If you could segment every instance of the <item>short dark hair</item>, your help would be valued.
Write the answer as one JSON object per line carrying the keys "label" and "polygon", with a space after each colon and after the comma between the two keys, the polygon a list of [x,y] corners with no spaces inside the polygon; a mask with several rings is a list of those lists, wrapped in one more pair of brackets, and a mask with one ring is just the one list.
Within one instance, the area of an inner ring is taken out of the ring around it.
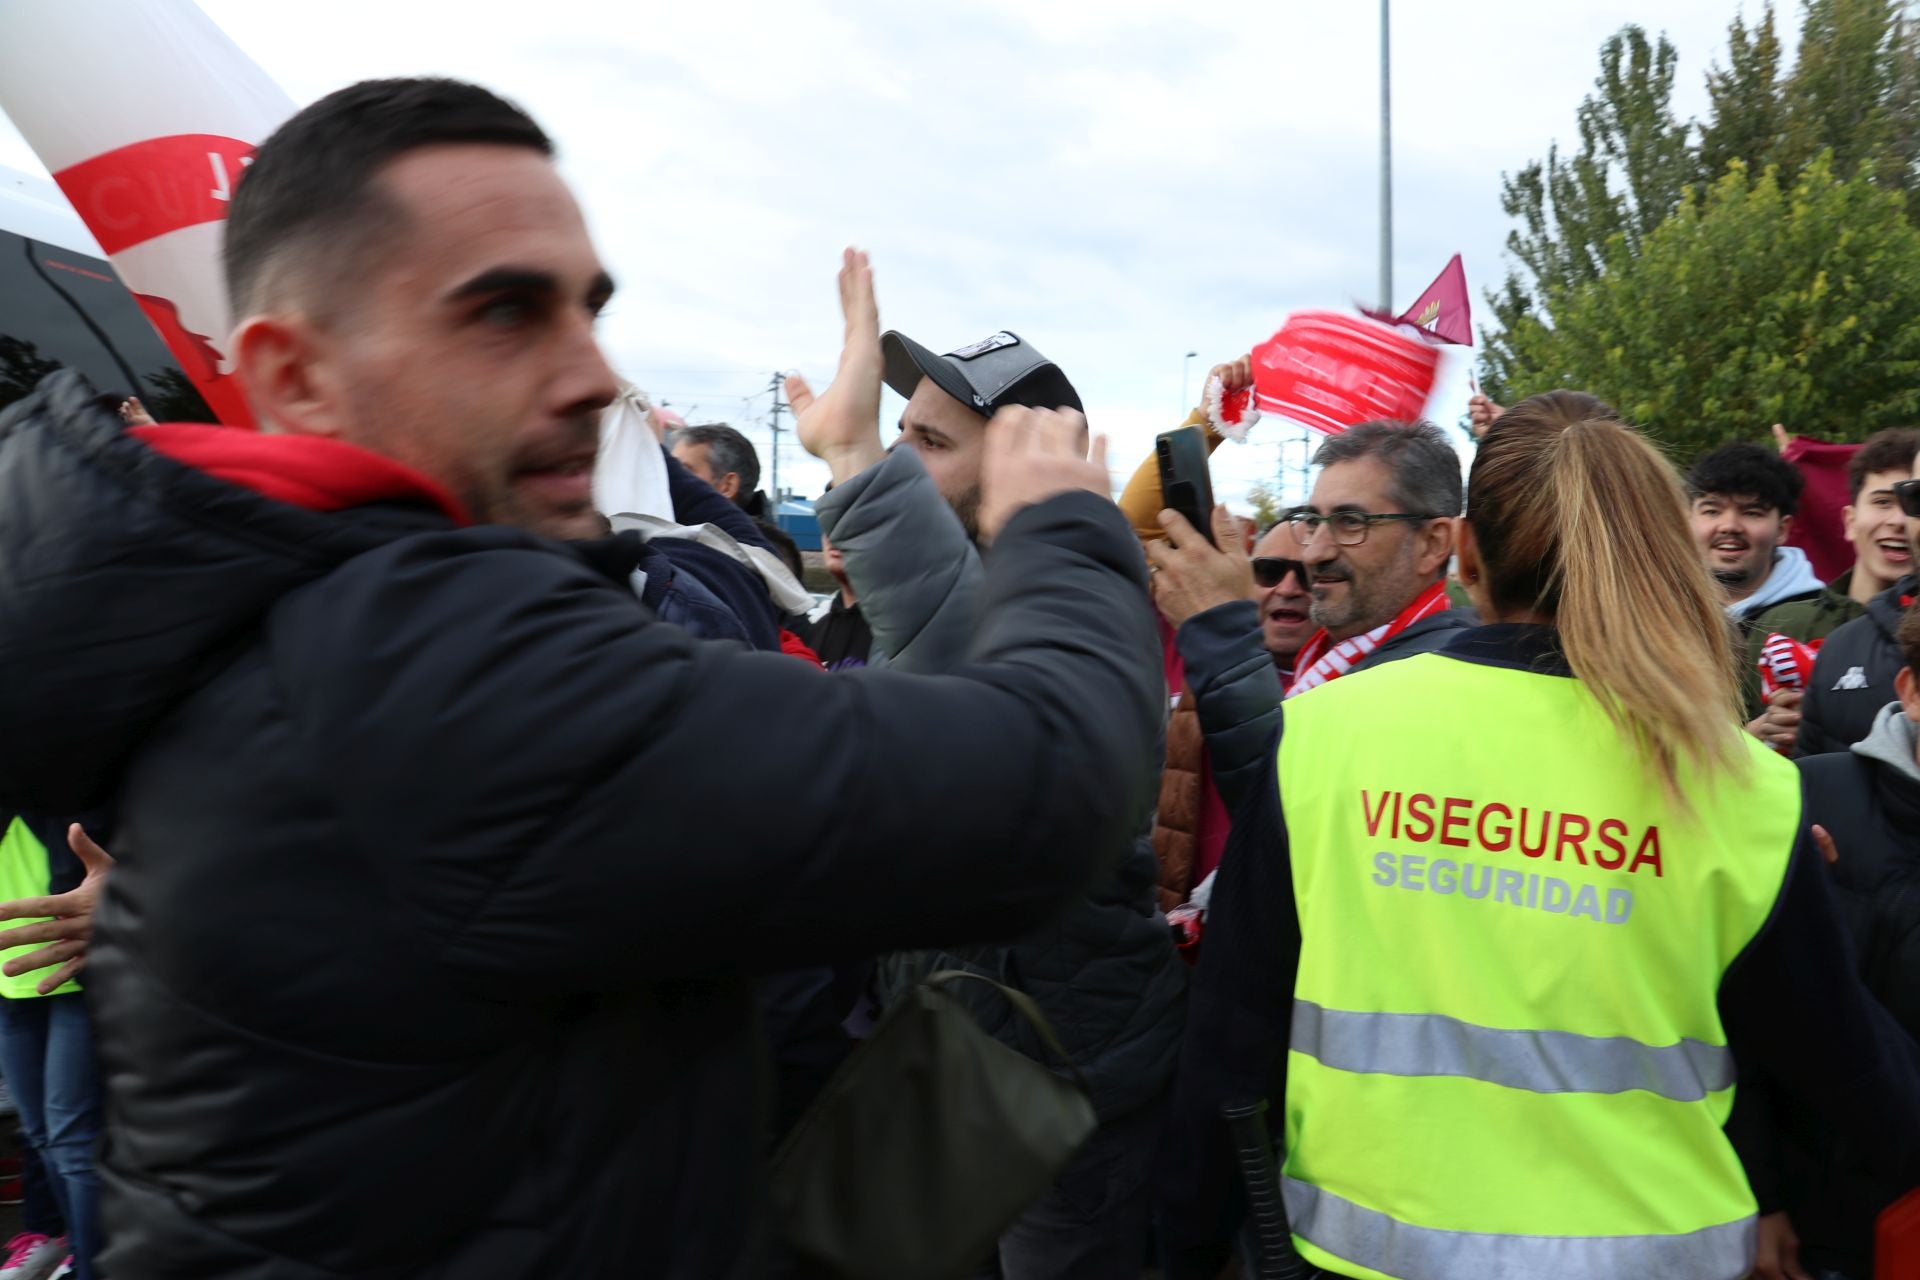
{"label": "short dark hair", "polygon": [[1895,470],[1910,471],[1920,450],[1920,428],[1900,427],[1885,429],[1868,438],[1850,460],[1848,472],[1851,499],[1857,501],[1867,478],[1873,474]]}
{"label": "short dark hair", "polygon": [[1736,442],[1721,446],[1697,458],[1685,477],[1690,499],[1696,499],[1707,494],[1718,494],[1730,497],[1748,496],[1786,516],[1794,515],[1804,483],[1801,473],[1772,449],[1747,442]]}
{"label": "short dark hair", "polygon": [[1904,665],[1920,677],[1920,608],[1908,608],[1897,633],[1897,642],[1901,650]]}
{"label": "short dark hair", "polygon": [[768,542],[773,553],[785,564],[796,580],[804,583],[805,569],[804,560],[794,538],[772,521],[756,517],[755,523],[762,535]]}
{"label": "short dark hair", "polygon": [[710,468],[716,479],[729,473],[739,474],[741,481],[740,497],[735,500],[743,505],[748,497],[758,490],[761,470],[757,452],[751,442],[740,432],[729,425],[714,423],[686,426],[675,430],[672,439],[674,444],[704,445],[708,447]]}
{"label": "short dark hair", "polygon": [[1311,460],[1318,467],[1368,458],[1378,459],[1391,472],[1390,499],[1401,511],[1428,516],[1458,516],[1462,511],[1464,493],[1460,457],[1443,431],[1431,424],[1378,421],[1357,425],[1326,439]]}
{"label": "short dark hair", "polygon": [[401,215],[374,187],[380,168],[410,151],[433,145],[478,143],[527,148],[552,158],[554,144],[523,109],[479,86],[444,78],[366,80],[323,97],[291,117],[260,146],[235,189],[225,229],[224,264],[229,300],[237,321],[255,307],[263,281],[277,263],[290,259],[355,263],[374,237],[391,231]]}

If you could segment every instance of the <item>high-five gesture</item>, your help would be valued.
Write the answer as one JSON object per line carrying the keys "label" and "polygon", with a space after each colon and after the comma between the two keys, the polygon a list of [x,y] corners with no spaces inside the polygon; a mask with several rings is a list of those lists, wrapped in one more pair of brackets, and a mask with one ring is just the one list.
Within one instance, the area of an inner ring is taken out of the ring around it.
{"label": "high-five gesture", "polygon": [[878,423],[883,371],[877,307],[870,264],[867,253],[850,248],[844,251],[839,278],[840,301],[845,323],[843,347],[833,384],[817,396],[798,373],[785,379],[786,395],[796,415],[795,434],[806,451],[828,463],[835,484],[843,483],[880,460],[884,454]]}

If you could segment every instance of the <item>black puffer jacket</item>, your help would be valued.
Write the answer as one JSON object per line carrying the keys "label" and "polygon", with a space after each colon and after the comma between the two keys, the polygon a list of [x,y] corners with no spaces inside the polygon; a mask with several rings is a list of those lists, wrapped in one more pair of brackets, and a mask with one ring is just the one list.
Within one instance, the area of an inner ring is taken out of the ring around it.
{"label": "black puffer jacket", "polygon": [[[729,1276],[751,1273],[760,1212],[758,1065],[746,972],[1031,930],[1080,891],[1151,791],[1161,696],[1136,544],[1110,503],[1070,494],[1020,513],[1000,537],[974,660],[941,681],[878,673],[831,679],[784,656],[701,642],[651,619],[626,585],[560,544],[502,527],[465,527],[411,495],[326,515],[274,501],[185,466],[134,438],[73,374],[58,374],[0,423],[0,806],[73,811],[117,793],[116,870],[99,913],[90,978],[107,1090],[105,1271],[120,1280]],[[236,435],[256,472],[299,465],[304,441]]]}
{"label": "black puffer jacket", "polygon": [[[1920,767],[1915,760],[1916,731],[1895,703],[1883,709],[1872,731],[1850,751],[1812,757],[1800,761],[1807,800],[1806,819],[1827,828],[1840,856],[1831,869],[1858,971],[1867,987],[1911,1034],[1920,1039]],[[1787,1112],[1778,1155],[1779,1205],[1788,1211],[1801,1240],[1803,1262],[1811,1268],[1832,1268],[1865,1278],[1873,1273],[1873,1233],[1879,1212],[1909,1188],[1872,1175],[1860,1152],[1836,1140],[1819,1119],[1800,1107]]]}
{"label": "black puffer jacket", "polygon": [[[937,969],[959,967],[982,973],[1033,996],[1085,1079],[1103,1121],[1123,1115],[1161,1097],[1172,1075],[1184,1022],[1186,975],[1156,901],[1157,863],[1150,843],[1155,793],[1115,793],[1116,816],[1134,823],[1107,849],[1101,876],[1056,919],[1006,945],[895,956],[881,965],[885,984],[894,995]],[[984,590],[1001,553],[997,544],[983,561],[912,448],[896,448],[885,460],[831,491],[818,505],[822,525],[843,558],[879,651],[897,672],[944,673],[964,658],[968,636],[998,605]],[[991,1033],[1038,1060],[1047,1056],[1039,1041],[996,992],[982,986],[961,996]],[[1136,636],[1087,632],[1079,640],[1090,649],[1137,643]],[[1160,665],[1160,645],[1151,637],[1143,651],[1128,655]]]}
{"label": "black puffer jacket", "polygon": [[1869,601],[1867,614],[1836,629],[1826,639],[1815,662],[1802,707],[1803,720],[1796,741],[1796,755],[1805,756],[1845,751],[1869,734],[1881,709],[1894,698],[1893,678],[1903,663],[1896,637],[1910,601],[1920,589],[1920,580],[1910,576]]}

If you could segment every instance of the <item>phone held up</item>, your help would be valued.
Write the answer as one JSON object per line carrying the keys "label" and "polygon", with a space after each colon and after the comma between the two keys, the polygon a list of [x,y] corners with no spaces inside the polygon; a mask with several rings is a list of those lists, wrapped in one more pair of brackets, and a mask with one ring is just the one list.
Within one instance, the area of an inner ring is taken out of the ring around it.
{"label": "phone held up", "polygon": [[1212,523],[1214,501],[1203,434],[1198,427],[1184,427],[1157,435],[1155,446],[1164,506],[1179,513],[1210,542],[1214,542]]}

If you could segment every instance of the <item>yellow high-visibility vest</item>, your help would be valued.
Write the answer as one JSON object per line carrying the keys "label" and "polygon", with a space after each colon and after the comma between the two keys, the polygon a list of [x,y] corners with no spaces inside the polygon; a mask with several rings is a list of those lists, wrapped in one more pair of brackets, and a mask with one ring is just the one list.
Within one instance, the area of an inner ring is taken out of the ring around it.
{"label": "yellow high-visibility vest", "polygon": [[[0,901],[46,896],[49,891],[49,866],[47,850],[22,819],[16,816],[0,832]],[[26,999],[39,997],[38,984],[51,970],[40,970],[16,977],[0,976],[0,998]],[[48,944],[33,943],[0,950],[0,964],[40,949]],[[72,994],[81,989],[77,982],[69,981],[49,994]],[[0,923],[0,928],[20,927],[38,921],[25,919]]]}
{"label": "yellow high-visibility vest", "polygon": [[1335,681],[1287,703],[1277,771],[1302,937],[1287,1067],[1284,1192],[1299,1250],[1315,1264],[1359,1277],[1739,1280],[1753,1261],[1756,1203],[1724,1129],[1736,1075],[1715,1000],[1723,974],[1763,925],[1780,891],[1802,817],[1798,776],[1791,764],[1745,736],[1752,773],[1687,785],[1690,813],[1669,800],[1578,680],[1426,654]]}

